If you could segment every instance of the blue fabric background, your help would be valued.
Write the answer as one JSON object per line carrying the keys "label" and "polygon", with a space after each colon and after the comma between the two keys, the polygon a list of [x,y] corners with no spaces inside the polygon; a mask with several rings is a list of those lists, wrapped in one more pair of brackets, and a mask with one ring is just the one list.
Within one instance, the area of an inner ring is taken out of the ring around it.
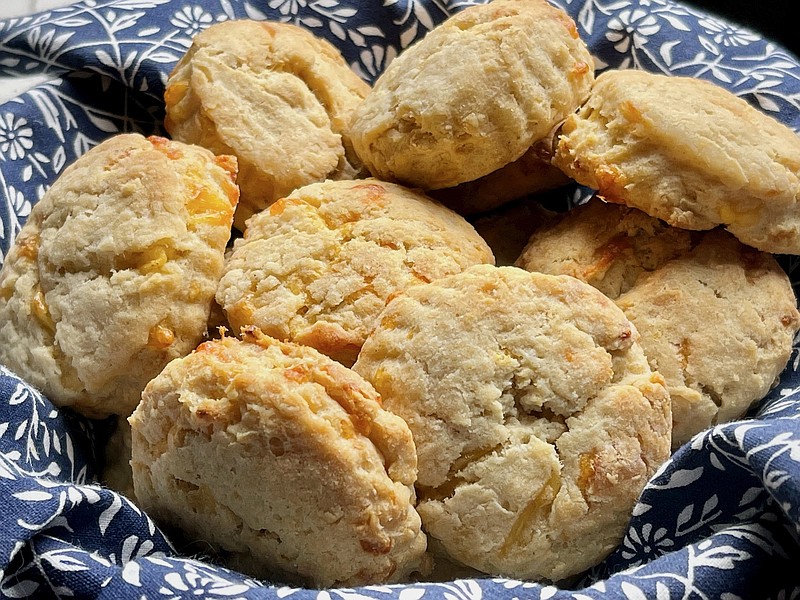
{"label": "blue fabric background", "polygon": [[[726,599],[768,598],[786,600],[800,597],[800,357],[796,351],[779,384],[747,420],[716,427],[684,445],[647,485],[619,550],[568,589],[496,578],[437,583],[330,590],[308,590],[269,585],[193,558],[179,556],[153,522],[128,500],[95,484],[95,437],[106,435],[107,422],[91,422],[60,411],[13,374],[0,367],[0,597],[157,598],[255,598],[311,600],[446,600],[584,598]],[[479,0],[87,0],[71,7],[0,22],[0,72],[6,75],[48,73],[52,80],[0,106],[0,263],[34,203],[69,163],[101,140],[120,131],[161,132],[162,94],[167,74],[189,45],[192,35],[215,22],[235,18],[273,19],[297,23],[334,42],[362,77],[373,81],[390,59],[448,15]],[[746,30],[666,0],[558,0],[574,18],[602,68],[634,68],[711,79],[798,131],[800,127],[800,64],[779,47]],[[782,257],[783,264],[794,280],[796,260]]]}

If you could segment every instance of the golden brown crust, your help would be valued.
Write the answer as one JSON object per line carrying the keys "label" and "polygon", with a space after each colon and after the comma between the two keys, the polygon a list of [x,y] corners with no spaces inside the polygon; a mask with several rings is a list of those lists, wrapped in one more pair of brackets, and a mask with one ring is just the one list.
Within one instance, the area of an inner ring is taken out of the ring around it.
{"label": "golden brown crust", "polygon": [[606,200],[636,207],[675,226],[695,230],[706,230],[722,224],[742,242],[768,252],[800,254],[800,139],[789,129],[726,90],[702,80],[630,70],[609,70],[598,77],[590,97],[577,114],[569,117],[563,125],[553,163],[582,184],[595,188]]}
{"label": "golden brown crust", "polygon": [[564,173],[539,156],[536,150],[530,149],[518,159],[476,180],[463,183],[455,187],[429,191],[432,197],[462,215],[469,216],[487,213],[526,196],[551,190],[565,185],[571,181]]}
{"label": "golden brown crust", "polygon": [[568,14],[542,0],[495,0],[487,4],[469,7],[448,19],[391,62],[357,111],[350,131],[356,153],[374,176],[430,190],[449,187],[484,176],[519,158],[587,98],[594,76],[593,61]]}
{"label": "golden brown crust", "polygon": [[634,503],[646,481],[670,452],[670,404],[661,376],[650,371],[638,341],[638,333],[613,302],[593,288],[573,278],[528,273],[518,268],[482,265],[400,294],[388,304],[354,366],[380,392],[386,408],[405,418],[414,436],[419,458],[419,512],[426,530],[454,559],[485,572],[518,578],[559,580],[597,563],[619,543]]}
{"label": "golden brown crust", "polygon": [[235,218],[236,227],[243,231],[246,218],[298,187],[327,178],[351,178],[359,169],[346,132],[353,111],[369,91],[369,86],[353,73],[336,48],[302,28],[291,24],[240,20],[217,23],[194,37],[192,46],[171,73],[165,92],[166,128],[175,139],[199,144],[215,152],[234,155],[239,159],[242,200]]}
{"label": "golden brown crust", "polygon": [[754,402],[763,397],[786,366],[800,322],[795,297],[788,277],[771,255],[748,247],[724,231],[694,232],[674,228],[638,210],[595,200],[570,212],[556,226],[534,233],[518,264],[527,270],[570,275],[588,282],[615,300],[642,335],[641,342],[652,368],[664,376],[673,404],[673,446],[678,447],[696,433],[716,424],[740,418]]}
{"label": "golden brown crust", "polygon": [[122,134],[103,142],[66,169],[33,210],[4,264],[0,281],[0,360],[39,388],[58,406],[68,406],[88,416],[127,415],[133,410],[145,385],[168,361],[191,351],[201,340],[223,264],[223,254],[239,192],[234,183],[235,159],[214,156],[205,149],[154,137],[147,139],[137,134]]}
{"label": "golden brown crust", "polygon": [[416,191],[371,179],[355,181],[330,181],[303,187],[250,220],[244,238],[236,241],[216,296],[235,332],[245,325],[255,325],[273,337],[309,345],[347,365],[352,364],[378,313],[391,295],[406,288],[463,270],[470,265],[494,261],[489,247],[463,218]]}
{"label": "golden brown crust", "polygon": [[250,328],[241,340],[227,337],[202,344],[192,355],[173,362],[146,387],[141,404],[131,418],[134,484],[140,505],[161,522],[179,526],[191,539],[202,539],[230,554],[231,564],[261,578],[282,572],[315,586],[352,585],[397,581],[426,566],[426,542],[412,501],[417,460],[411,435],[404,421],[381,408],[379,397],[369,384],[354,373],[312,349],[272,339]]}

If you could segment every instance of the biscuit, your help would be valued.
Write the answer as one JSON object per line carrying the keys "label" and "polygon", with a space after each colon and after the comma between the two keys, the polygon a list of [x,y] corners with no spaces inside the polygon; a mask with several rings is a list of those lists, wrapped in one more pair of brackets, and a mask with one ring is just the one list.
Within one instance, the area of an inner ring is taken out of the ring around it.
{"label": "biscuit", "polygon": [[543,0],[495,0],[487,4],[468,7],[442,23],[394,59],[379,78],[355,114],[350,133],[355,152],[374,176],[426,189],[447,188],[482,177],[520,158],[533,144],[546,136],[587,98],[594,78],[594,62],[569,15]]}
{"label": "biscuit", "polygon": [[274,203],[269,209],[251,218],[243,238],[236,241],[215,297],[225,311],[234,332],[247,325],[254,325],[270,336],[309,345],[348,366],[352,364],[375,319],[391,295],[408,287],[458,272],[473,264],[494,262],[491,251],[465,219],[418,192],[393,184],[370,179],[354,181],[332,181],[309,185]]}
{"label": "biscuit", "polygon": [[705,81],[630,70],[609,70],[598,77],[590,97],[578,113],[567,118],[558,137],[553,163],[580,183],[594,188],[606,200],[635,207],[676,227],[703,231],[722,224],[742,242],[766,252],[800,254],[800,139],[794,132],[721,87]]}
{"label": "biscuit", "polygon": [[588,283],[613,299],[630,289],[641,274],[655,270],[671,260],[686,254],[693,247],[693,232],[673,227],[636,209],[604,202],[598,198],[592,198],[589,202],[573,209],[559,218],[555,216],[549,226],[539,228],[532,233],[516,263],[520,268],[544,273],[570,275]]}
{"label": "biscuit", "polygon": [[124,133],[104,141],[67,168],[31,212],[0,272],[0,361],[44,392],[57,406],[68,406],[90,418],[113,414],[127,416],[137,404],[143,387],[172,359],[190,352],[201,340],[223,265],[223,256],[239,191],[234,182],[235,158],[217,157],[207,150],[155,137]]}
{"label": "biscuit", "polygon": [[277,575],[299,578],[303,583],[320,586],[355,585],[402,580],[426,565],[426,538],[413,505],[416,458],[411,432],[400,418],[382,409],[379,396],[367,382],[345,367],[307,347],[279,342],[252,329],[244,332],[243,341],[228,337],[203,343],[192,355],[171,362],[146,388],[140,405],[129,419],[132,427],[132,464],[135,489],[140,505],[159,522],[178,525],[187,535],[228,552],[229,565],[261,578]]}
{"label": "biscuit", "polygon": [[571,181],[564,173],[539,156],[532,148],[515,161],[476,180],[463,183],[455,187],[429,191],[432,197],[462,215],[471,216],[487,213],[523,197],[552,190],[565,185]]}
{"label": "biscuit", "polygon": [[589,285],[570,277],[529,273],[517,268],[482,265],[423,286],[410,288],[390,301],[364,346],[353,369],[374,384],[387,409],[401,416],[410,426],[419,455],[418,508],[426,532],[456,560],[487,573],[515,578],[557,581],[595,565],[619,544],[641,488],[670,453],[670,403],[660,374],[651,372],[638,341],[638,332],[614,303]]}
{"label": "biscuit", "polygon": [[569,213],[558,225],[534,235],[518,264],[529,270],[577,276],[613,298],[641,333],[641,343],[652,367],[663,375],[672,400],[674,448],[710,426],[738,418],[767,393],[789,361],[794,335],[800,326],[796,302],[789,278],[771,255],[746,246],[724,231],[691,232],[674,228],[637,210],[595,200]]}
{"label": "biscuit", "polygon": [[219,154],[231,154],[239,159],[241,200],[235,219],[236,226],[242,231],[247,218],[298,187],[328,178],[351,178],[359,169],[345,131],[353,111],[369,91],[369,86],[354,73],[333,45],[292,24],[241,20],[215,24],[194,37],[192,45],[170,75],[165,92],[166,112],[165,126],[174,139],[201,145]]}

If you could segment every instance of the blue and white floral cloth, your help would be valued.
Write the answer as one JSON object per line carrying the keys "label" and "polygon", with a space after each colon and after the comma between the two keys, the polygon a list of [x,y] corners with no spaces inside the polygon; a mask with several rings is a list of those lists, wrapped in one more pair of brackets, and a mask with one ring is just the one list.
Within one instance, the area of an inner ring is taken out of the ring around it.
{"label": "blue and white floral cloth", "polygon": [[[800,358],[797,349],[779,384],[747,420],[713,428],[679,449],[644,490],[622,544],[606,561],[567,589],[525,582],[491,578],[353,589],[309,590],[271,585],[178,553],[152,521],[128,500],[93,483],[96,474],[95,439],[103,437],[106,426],[58,410],[17,376],[0,367],[0,598],[161,598],[249,598],[313,600],[497,600],[621,598],[630,599],[800,599]],[[0,73],[7,75],[46,73],[52,80],[0,106],[0,263],[31,208],[67,164],[103,139],[120,131],[159,132],[163,113],[162,95],[167,73],[187,48],[194,34],[220,20],[241,18],[272,19],[296,23],[335,43],[358,73],[372,81],[394,56],[453,12],[483,0],[86,0],[70,7],[0,22]],[[636,68],[709,79],[726,87],[800,132],[800,65],[795,57],[751,32],[666,0],[555,0],[572,15],[602,68]],[[786,258],[784,265],[791,275],[795,265]]]}

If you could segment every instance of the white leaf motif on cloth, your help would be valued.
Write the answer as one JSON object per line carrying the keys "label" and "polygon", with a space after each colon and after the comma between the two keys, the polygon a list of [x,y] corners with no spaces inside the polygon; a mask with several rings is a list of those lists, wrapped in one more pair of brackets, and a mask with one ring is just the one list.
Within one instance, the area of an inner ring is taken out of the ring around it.
{"label": "white leaf motif on cloth", "polygon": [[632,584],[624,581],[621,585],[621,588],[627,600],[648,600],[647,597],[641,589],[636,586]]}
{"label": "white leaf motif on cloth", "polygon": [[36,591],[40,586],[36,581],[24,580],[15,583],[12,585],[4,585],[5,581],[0,584],[0,588],[4,596],[8,598],[33,598]]}
{"label": "white leaf motif on cloth", "polygon": [[50,552],[46,552],[41,555],[41,560],[47,562],[54,568],[60,571],[66,571],[70,572],[81,571],[86,571],[91,568],[77,557],[66,551],[54,551]]}
{"label": "white leaf motif on cloth", "polygon": [[654,487],[660,489],[669,489],[689,486],[703,475],[704,467],[698,467],[690,470],[683,469],[677,470],[671,474],[668,481],[664,484],[650,484]]}
{"label": "white leaf motif on cloth", "polygon": [[441,587],[446,590],[442,595],[448,600],[481,600],[483,596],[483,591],[480,585],[474,580],[468,579],[464,579],[445,584],[441,584]]}
{"label": "white leaf motif on cloth", "polygon": [[[712,547],[707,549],[693,557],[691,562],[692,566],[697,567],[703,566],[721,569],[734,569],[736,563],[750,558],[751,556],[748,552],[731,546],[721,546],[719,547]],[[705,542],[700,544],[699,549],[703,549]]]}
{"label": "white leaf motif on cloth", "polygon": [[420,600],[425,594],[425,588],[418,588],[410,587],[402,590],[399,595],[399,600]]}
{"label": "white leaf motif on cloth", "polygon": [[53,495],[48,492],[37,490],[30,490],[32,491],[20,492],[12,494],[12,496],[19,500],[27,502],[33,502],[48,501],[53,499]]}
{"label": "white leaf motif on cloth", "polygon": [[135,562],[130,562],[125,565],[122,571],[122,576],[125,581],[132,585],[137,587],[141,587],[140,574],[140,566]]}

